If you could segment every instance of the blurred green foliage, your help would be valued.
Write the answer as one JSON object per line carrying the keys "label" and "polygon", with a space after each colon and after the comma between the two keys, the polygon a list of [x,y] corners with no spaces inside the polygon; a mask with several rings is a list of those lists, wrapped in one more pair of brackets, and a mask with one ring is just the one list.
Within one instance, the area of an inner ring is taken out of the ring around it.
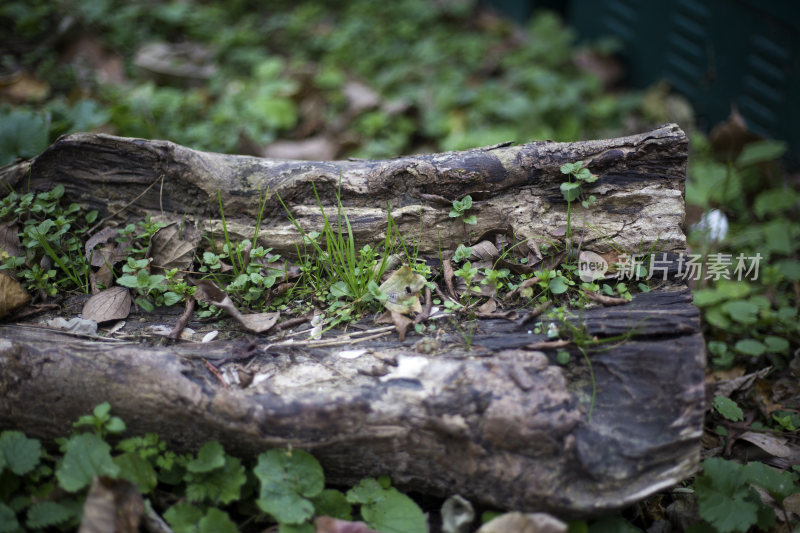
{"label": "blurred green foliage", "polygon": [[[24,66],[51,85],[53,97],[37,111],[61,116],[50,123],[49,140],[67,131],[80,131],[101,125],[120,135],[167,139],[201,149],[228,152],[244,151],[248,145],[264,146],[278,137],[297,138],[302,117],[299,109],[313,92],[324,124],[336,121],[348,108],[342,89],[348,79],[361,79],[379,94],[383,106],[354,113],[336,133],[351,140],[342,156],[387,157],[409,152],[462,149],[512,140],[523,142],[534,139],[570,140],[619,132],[624,118],[639,107],[639,95],[609,96],[599,78],[573,66],[574,38],[555,15],[542,13],[521,28],[497,17],[475,15],[475,2],[433,2],[410,0],[383,5],[366,0],[354,0],[343,4],[319,2],[272,2],[268,8],[254,2],[164,2],[9,0],[0,7],[0,23],[14,32],[9,48],[0,60],[8,68]],[[210,50],[217,69],[208,82],[187,84],[149,80],[133,63],[134,54],[143,44],[160,41],[197,43]],[[122,85],[103,84],[59,56],[57,51],[77,35],[98,35],[105,46],[123,56],[128,81]],[[14,151],[0,141],[4,163]],[[17,149],[16,155],[29,156],[31,150]]]}

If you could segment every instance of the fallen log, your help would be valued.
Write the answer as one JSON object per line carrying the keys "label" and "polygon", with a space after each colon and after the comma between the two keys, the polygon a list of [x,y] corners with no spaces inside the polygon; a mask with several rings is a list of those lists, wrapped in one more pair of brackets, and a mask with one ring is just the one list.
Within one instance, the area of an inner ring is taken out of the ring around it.
{"label": "fallen log", "polygon": [[[569,319],[582,330],[584,342],[560,345],[572,354],[569,366],[555,365],[556,350],[522,321],[481,319],[472,331],[444,317],[438,338],[410,336],[402,343],[373,330],[362,334],[335,332],[321,340],[296,340],[281,333],[206,344],[193,342],[170,345],[77,338],[29,324],[0,326],[0,429],[16,428],[41,438],[63,435],[75,417],[108,400],[133,434],[156,432],[178,449],[196,449],[207,440],[218,439],[230,453],[250,458],[270,447],[291,446],[315,453],[331,483],[349,485],[366,476],[389,474],[397,487],[442,496],[456,493],[493,507],[587,515],[621,507],[689,477],[698,466],[703,418],[704,349],[697,311],[685,286],[669,282],[660,290],[637,295],[631,304],[607,308],[595,307]],[[435,255],[464,241],[464,225],[448,216],[447,202],[470,194],[475,198],[476,234],[511,226],[514,233],[535,240],[562,240],[567,206],[559,190],[561,164],[583,159],[600,178],[589,191],[599,199],[573,227],[585,227],[583,247],[602,253],[653,247],[666,252],[682,252],[686,244],[681,230],[687,139],[675,125],[648,133],[619,139],[578,143],[542,143],[403,158],[382,162],[291,162],[197,152],[171,143],[82,134],[63,138],[34,160],[0,172],[5,182],[41,190],[63,183],[72,199],[112,214],[126,206],[129,213],[205,219],[219,217],[218,190],[230,229],[250,236],[261,191],[269,190],[259,240],[264,245],[287,251],[300,241],[275,197],[278,193],[307,230],[321,221],[311,183],[315,183],[323,206],[335,208],[337,187],[357,236],[364,242],[378,240],[386,229],[387,202],[403,235],[412,235],[422,251]],[[166,320],[158,314],[144,316],[148,324]],[[188,325],[199,332],[210,327],[192,320]]]}
{"label": "fallen log", "polygon": [[[282,198],[305,231],[320,230],[322,219],[313,185],[328,215],[335,215],[337,190],[358,244],[380,241],[386,231],[389,206],[399,233],[423,255],[437,256],[490,231],[511,229],[515,235],[541,244],[563,241],[568,208],[559,188],[566,178],[560,171],[562,164],[583,161],[599,179],[585,190],[598,200],[588,211],[575,210],[571,228],[584,234],[582,248],[603,254],[616,249],[678,251],[685,249],[685,237],[681,230],[687,142],[685,134],[674,124],[650,132],[616,139],[569,143],[537,142],[516,146],[491,147],[460,152],[410,156],[384,161],[351,161],[321,162],[280,160],[202,152],[164,141],[149,141],[96,134],[73,134],[59,140],[29,164],[0,173],[0,180],[8,186],[24,186],[35,190],[50,189],[57,183],[65,185],[69,198],[101,212],[101,217],[124,210],[124,216],[146,214],[188,216],[221,236],[220,194],[229,232],[240,238],[251,238],[259,212],[259,195],[266,194],[259,243],[285,254],[292,254],[303,240],[278,199]],[[470,194],[477,223],[471,226],[449,217],[451,202]]]}

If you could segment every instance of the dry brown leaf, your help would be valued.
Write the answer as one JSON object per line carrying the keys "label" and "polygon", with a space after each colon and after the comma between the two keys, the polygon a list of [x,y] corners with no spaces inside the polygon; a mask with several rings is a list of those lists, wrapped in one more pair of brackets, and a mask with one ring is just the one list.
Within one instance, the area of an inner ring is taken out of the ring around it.
{"label": "dry brown leaf", "polygon": [[18,233],[18,228],[16,224],[11,223],[0,224],[0,262],[10,257],[22,255]]}
{"label": "dry brown leaf", "polygon": [[15,279],[5,272],[0,272],[0,319],[25,306],[30,301],[31,297],[19,283]]}
{"label": "dry brown leaf", "polygon": [[381,291],[388,295],[388,299],[384,304],[385,308],[391,311],[401,313],[420,313],[422,310],[418,295],[419,291],[425,286],[425,278],[416,273],[408,266],[403,266],[392,274],[380,287]]}
{"label": "dry brown leaf", "polygon": [[490,314],[495,312],[497,308],[497,302],[494,298],[490,298],[480,306],[477,311],[483,314]]}
{"label": "dry brown leaf", "polygon": [[736,438],[747,441],[775,457],[786,458],[794,457],[800,462],[800,448],[789,443],[788,439],[770,434],[747,431]]}
{"label": "dry brown leaf", "polygon": [[472,251],[470,256],[470,260],[475,261],[486,261],[493,262],[500,254],[498,250],[494,244],[488,240],[483,240],[471,246]]}
{"label": "dry brown leaf", "polygon": [[160,274],[165,270],[176,268],[180,271],[188,270],[194,259],[196,243],[181,239],[181,229],[177,223],[172,223],[159,229],[151,238],[150,245],[147,256],[152,258],[152,263],[151,271],[156,274]]}
{"label": "dry brown leaf", "polygon": [[115,286],[100,292],[94,295],[85,302],[82,312],[82,317],[100,323],[115,320],[125,319],[129,314],[132,301],[130,292],[126,287]]}
{"label": "dry brown leaf", "polygon": [[104,533],[108,531],[113,531],[117,533],[135,533],[139,531],[139,526],[144,510],[144,503],[141,495],[135,485],[127,481],[95,477],[83,507],[83,516],[78,533]]}
{"label": "dry brown leaf", "polygon": [[444,280],[448,291],[450,295],[453,299],[457,300],[457,298],[453,282],[454,272],[452,264],[450,258],[445,258],[442,263]]}
{"label": "dry brown leaf", "polygon": [[236,308],[233,302],[227,294],[211,280],[198,280],[190,278],[190,281],[198,288],[193,297],[197,300],[214,306],[222,309],[241,324],[244,328],[255,333],[264,333],[271,329],[275,324],[280,316],[280,312],[266,313],[243,314]]}
{"label": "dry brown leaf", "polygon": [[[104,253],[93,252],[95,247],[99,244],[106,244],[112,238],[119,234],[117,228],[107,227],[97,233],[88,239],[85,245],[85,259],[90,262],[92,266],[97,267],[104,265],[107,262],[112,265],[117,261],[122,259],[115,259],[111,257],[112,253],[118,246],[113,244],[109,247],[104,247]],[[126,257],[122,248],[122,258]]]}
{"label": "dry brown leaf", "polygon": [[375,322],[378,323],[390,323],[394,325],[398,334],[398,340],[403,341],[410,325],[413,324],[413,321],[401,313],[387,309]]}

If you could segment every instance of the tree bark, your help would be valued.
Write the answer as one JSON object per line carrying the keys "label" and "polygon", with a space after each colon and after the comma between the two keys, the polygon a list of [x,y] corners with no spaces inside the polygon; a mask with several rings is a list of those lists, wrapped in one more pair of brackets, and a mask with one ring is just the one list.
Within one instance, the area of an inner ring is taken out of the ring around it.
{"label": "tree bark", "polygon": [[[267,195],[258,241],[284,254],[293,254],[302,240],[277,198],[282,198],[305,231],[320,230],[322,219],[313,188],[329,216],[335,216],[337,190],[358,244],[380,241],[386,230],[388,207],[408,247],[417,247],[422,255],[435,256],[491,231],[511,229],[516,236],[541,244],[563,240],[567,219],[567,204],[558,188],[567,177],[559,171],[562,164],[584,161],[599,180],[584,189],[598,200],[586,211],[573,201],[571,227],[577,232],[585,228],[582,248],[604,254],[615,250],[676,252],[686,248],[682,225],[687,138],[674,123],[643,134],[614,139],[571,143],[537,142],[516,146],[489,147],[460,152],[410,156],[384,161],[348,161],[326,162],[277,160],[196,151],[167,141],[152,141],[95,134],[76,134],[63,137],[32,162],[28,168],[13,167],[0,174],[6,184],[47,190],[59,182],[66,187],[69,197],[105,214],[129,207],[125,215],[166,214],[171,221],[186,215],[221,236],[219,193],[230,234],[251,239],[258,215],[259,194]],[[451,202],[471,194],[477,222],[473,227],[448,216]]]}
{"label": "tree bark", "polygon": [[[401,488],[442,496],[456,494],[494,507],[586,515],[622,507],[690,476],[698,465],[704,408],[704,354],[698,312],[691,304],[691,293],[686,289],[642,294],[627,306],[586,310],[583,317],[589,337],[628,331],[632,336],[609,349],[604,345],[586,349],[596,380],[597,398],[590,418],[592,384],[584,356],[575,346],[567,346],[573,360],[565,368],[552,362],[556,350],[538,351],[530,346],[545,339],[513,321],[482,320],[468,340],[464,331],[443,336],[438,353],[425,356],[413,350],[414,337],[402,343],[392,340],[337,346],[306,345],[270,339],[162,346],[79,339],[33,326],[0,326],[0,429],[15,427],[39,438],[68,434],[71,421],[105,400],[128,425],[128,435],[156,432],[178,449],[195,449],[206,440],[218,439],[230,453],[249,458],[270,448],[288,446],[309,450],[322,462],[329,482],[349,486],[363,477],[387,474]],[[250,387],[222,386],[203,363],[204,358],[225,372],[248,369],[255,377]],[[341,357],[341,350],[363,347],[366,353],[354,359]],[[253,359],[227,361],[244,352]]]}
{"label": "tree bark", "polygon": [[[196,449],[209,439],[219,440],[230,453],[250,458],[271,447],[288,446],[309,450],[321,460],[330,483],[349,485],[366,476],[389,474],[400,488],[444,496],[456,493],[493,507],[587,515],[621,507],[689,477],[698,466],[704,409],[704,349],[697,310],[686,287],[668,283],[663,289],[639,295],[627,306],[588,309],[571,318],[587,345],[566,344],[572,360],[566,367],[554,364],[558,347],[521,320],[479,320],[475,328],[446,318],[426,349],[415,335],[402,342],[377,335],[338,332],[338,340],[311,341],[279,334],[213,343],[156,344],[79,338],[29,325],[0,326],[0,429],[16,428],[41,438],[63,435],[77,417],[104,400],[126,421],[131,435],[154,431],[179,449]],[[150,213],[175,222],[185,215],[220,232],[219,192],[230,233],[252,237],[261,193],[266,195],[259,242],[288,254],[301,242],[276,196],[280,196],[305,230],[319,229],[321,218],[312,183],[328,215],[335,215],[337,189],[359,244],[381,240],[387,226],[387,205],[408,246],[418,246],[421,254],[437,255],[490,231],[508,230],[537,244],[564,240],[567,206],[558,187],[565,179],[559,166],[581,160],[600,178],[585,191],[598,201],[585,212],[573,202],[572,228],[584,228],[582,248],[604,254],[649,250],[683,252],[686,242],[681,230],[687,139],[677,126],[668,125],[651,132],[618,139],[572,143],[543,142],[376,161],[318,162],[283,161],[199,152],[172,143],[87,134],[65,136],[36,159],[0,170],[0,179],[13,186],[44,190],[63,183],[70,198],[118,218]],[[448,215],[451,201],[471,194],[478,223],[471,227]],[[172,322],[177,316],[149,315],[145,324]],[[345,358],[344,349],[365,348],[359,357]],[[195,330],[211,329],[205,324],[189,322]]]}

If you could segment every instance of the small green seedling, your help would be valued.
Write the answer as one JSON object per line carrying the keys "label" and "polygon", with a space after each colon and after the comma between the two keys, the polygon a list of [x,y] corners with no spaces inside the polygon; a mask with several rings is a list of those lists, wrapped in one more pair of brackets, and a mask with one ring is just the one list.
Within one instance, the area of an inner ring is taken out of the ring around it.
{"label": "small green seedling", "polygon": [[449,217],[454,218],[460,218],[466,224],[473,225],[477,224],[477,217],[473,214],[467,215],[466,212],[472,208],[472,199],[470,195],[467,195],[460,200],[453,201],[451,209],[449,213]]}

